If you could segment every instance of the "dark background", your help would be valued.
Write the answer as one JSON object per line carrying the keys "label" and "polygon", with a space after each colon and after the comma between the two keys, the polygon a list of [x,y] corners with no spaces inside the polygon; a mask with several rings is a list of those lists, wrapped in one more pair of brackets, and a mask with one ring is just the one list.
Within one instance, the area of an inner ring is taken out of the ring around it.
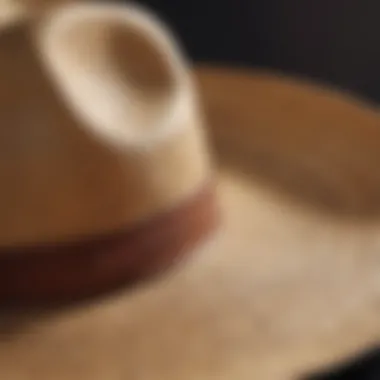
{"label": "dark background", "polygon": [[196,61],[219,62],[249,66],[259,66],[275,68],[300,75],[304,75],[333,83],[380,102],[380,0],[374,0],[147,0],[139,1],[157,12],[176,32],[190,57]]}
{"label": "dark background", "polygon": [[[194,61],[221,63],[241,66],[274,68],[288,73],[310,77],[352,91],[373,101],[380,103],[380,0],[142,0],[138,2],[154,10],[176,33],[189,57]],[[312,380],[380,380],[380,351],[374,350],[353,361],[333,370],[328,374],[317,374]]]}

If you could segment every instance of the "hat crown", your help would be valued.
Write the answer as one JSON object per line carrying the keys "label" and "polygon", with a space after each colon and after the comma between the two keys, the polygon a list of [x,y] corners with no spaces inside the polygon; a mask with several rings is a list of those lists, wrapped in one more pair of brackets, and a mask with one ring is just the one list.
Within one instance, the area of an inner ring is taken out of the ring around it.
{"label": "hat crown", "polygon": [[194,191],[207,177],[208,160],[192,82],[186,63],[172,36],[156,18],[145,10],[132,6],[71,3],[58,6],[39,12],[20,12],[16,22],[2,23],[0,33],[0,150],[3,156],[0,162],[0,181],[4,185],[0,192],[0,246],[72,239],[77,236],[103,233],[131,225],[172,207]]}
{"label": "hat crown", "polygon": [[46,69],[58,87],[60,94],[76,115],[104,138],[111,138],[115,144],[121,143],[137,149],[167,138],[172,133],[177,133],[186,125],[180,122],[186,112],[191,112],[193,91],[186,70],[186,64],[177,45],[171,35],[155,17],[134,6],[126,8],[116,5],[99,5],[78,4],[64,7],[59,11],[54,12],[42,22],[36,34],[37,45]]}

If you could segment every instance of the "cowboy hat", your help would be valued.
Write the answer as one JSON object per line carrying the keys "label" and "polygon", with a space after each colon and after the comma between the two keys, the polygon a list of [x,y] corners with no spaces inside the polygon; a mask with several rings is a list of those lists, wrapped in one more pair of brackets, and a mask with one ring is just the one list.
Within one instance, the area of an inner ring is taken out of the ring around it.
{"label": "cowboy hat", "polygon": [[[0,379],[99,380],[136,379],[163,380],[176,379],[293,379],[350,358],[380,339],[380,323],[378,318],[379,282],[379,206],[380,182],[377,172],[380,115],[374,108],[344,93],[269,73],[206,67],[191,70],[170,33],[151,13],[132,6],[69,4],[21,18],[0,33],[0,116],[1,120],[0,277],[2,303],[37,301],[40,305],[33,309],[1,307]],[[76,303],[44,308],[45,301],[76,299]],[[146,279],[133,287],[123,284],[138,279]]]}

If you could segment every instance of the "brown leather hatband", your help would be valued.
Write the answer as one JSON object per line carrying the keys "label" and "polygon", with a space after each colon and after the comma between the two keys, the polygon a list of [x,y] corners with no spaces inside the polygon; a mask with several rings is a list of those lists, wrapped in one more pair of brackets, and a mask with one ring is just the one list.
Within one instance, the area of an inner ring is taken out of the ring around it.
{"label": "brown leather hatband", "polygon": [[212,187],[208,186],[186,202],[170,212],[155,218],[138,227],[109,236],[65,245],[13,248],[0,248],[0,304],[9,303],[16,304],[48,302],[64,302],[96,295],[124,284],[134,282],[165,269],[178,258],[190,250],[213,229],[217,221],[217,215]]}

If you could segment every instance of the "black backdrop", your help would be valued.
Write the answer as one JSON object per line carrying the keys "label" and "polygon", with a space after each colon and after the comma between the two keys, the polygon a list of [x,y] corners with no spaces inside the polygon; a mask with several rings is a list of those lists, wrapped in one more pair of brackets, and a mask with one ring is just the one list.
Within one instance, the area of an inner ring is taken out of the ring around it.
{"label": "black backdrop", "polygon": [[[270,67],[294,74],[306,76],[333,84],[380,103],[380,0],[140,0],[139,2],[154,10],[175,32],[192,60],[236,65]],[[314,380],[380,380],[380,351],[374,350],[355,361],[336,369],[333,373],[317,375]]]}
{"label": "black backdrop", "polygon": [[273,67],[301,75],[305,75],[331,82],[344,88],[350,89],[380,102],[380,0],[140,0],[140,2],[155,10],[177,33],[191,58],[198,61],[222,62],[241,65]]}

